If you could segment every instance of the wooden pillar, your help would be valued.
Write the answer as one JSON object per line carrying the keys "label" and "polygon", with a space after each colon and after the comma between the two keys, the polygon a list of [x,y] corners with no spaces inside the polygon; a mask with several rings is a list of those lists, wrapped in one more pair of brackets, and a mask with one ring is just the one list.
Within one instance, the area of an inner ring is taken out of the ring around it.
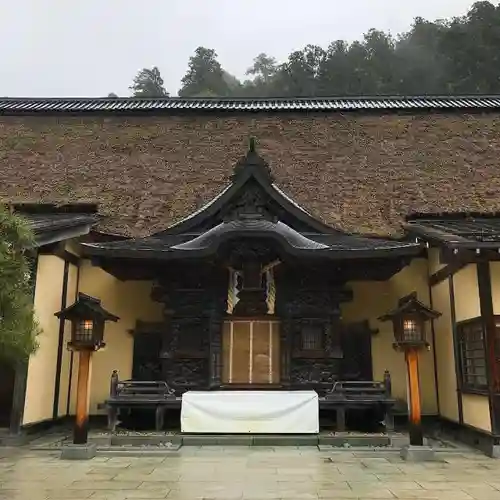
{"label": "wooden pillar", "polygon": [[478,288],[480,303],[480,308],[484,332],[484,343],[487,373],[489,403],[492,433],[497,435],[500,430],[500,378],[499,369],[496,356],[496,324],[492,296],[492,289],[490,269],[490,265],[488,261],[482,261],[477,264],[477,270]]}
{"label": "wooden pillar", "polygon": [[408,382],[409,425],[410,445],[415,446],[423,446],[423,435],[421,423],[421,408],[418,364],[418,351],[416,348],[412,348],[405,351],[405,357],[407,366]]}
{"label": "wooden pillar", "polygon": [[214,308],[211,312],[209,320],[210,324],[209,326],[210,332],[210,350],[209,373],[209,389],[215,389],[220,387],[222,383],[222,331],[223,325],[222,316],[220,312]]}
{"label": "wooden pillar", "polygon": [[79,363],[77,388],[76,411],[76,417],[74,431],[74,444],[86,444],[88,437],[89,400],[89,394],[90,376],[92,351],[88,350],[79,351]]}
{"label": "wooden pillar", "polygon": [[21,427],[23,418],[25,402],[27,378],[29,358],[20,361],[16,364],[13,397],[10,421],[10,433],[15,434],[19,434],[21,431]]}

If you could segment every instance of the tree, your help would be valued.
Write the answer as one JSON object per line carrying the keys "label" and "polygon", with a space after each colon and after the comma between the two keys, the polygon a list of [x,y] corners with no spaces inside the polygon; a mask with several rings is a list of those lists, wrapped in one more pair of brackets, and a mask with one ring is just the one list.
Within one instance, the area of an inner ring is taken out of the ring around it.
{"label": "tree", "polygon": [[447,28],[443,31],[438,48],[444,61],[447,82],[450,93],[498,93],[500,89],[500,6],[496,7],[489,2],[482,1],[475,3],[464,17],[454,19],[448,23]]}
{"label": "tree", "polygon": [[443,33],[447,28],[443,22],[431,22],[417,16],[410,31],[399,36],[396,45],[395,51],[398,79],[395,90],[395,94],[418,95],[447,93],[445,81],[446,80],[445,61],[439,47]]}
{"label": "tree", "polygon": [[31,279],[30,263],[26,252],[34,246],[34,238],[28,225],[21,219],[4,208],[0,208],[0,353],[0,358],[12,363],[24,360],[36,350],[39,327],[34,314]]}
{"label": "tree", "polygon": [[159,70],[156,66],[151,69],[143,68],[134,79],[132,86],[129,87],[132,92],[134,97],[168,97],[169,94],[164,87],[164,83]]}
{"label": "tree", "polygon": [[260,83],[265,85],[269,84],[271,80],[275,75],[277,71],[277,63],[275,58],[271,57],[264,53],[260,53],[253,61],[253,65],[246,70],[246,75],[250,75],[254,76],[254,83]]}
{"label": "tree", "polygon": [[112,93],[109,93],[107,97],[110,98],[118,98],[118,95],[116,93],[110,92]]}
{"label": "tree", "polygon": [[210,95],[213,96],[227,96],[231,95],[231,87],[228,81],[227,76],[217,59],[217,54],[215,50],[202,47],[198,47],[195,52],[194,56],[190,57],[187,74],[181,79],[182,86],[179,92],[179,96],[184,97],[194,97]]}
{"label": "tree", "polygon": [[291,53],[287,61],[279,67],[278,71],[274,80],[286,95],[297,97],[302,96],[312,96],[317,95],[318,83],[318,77],[326,56],[326,52],[320,46],[308,45],[302,50]]}

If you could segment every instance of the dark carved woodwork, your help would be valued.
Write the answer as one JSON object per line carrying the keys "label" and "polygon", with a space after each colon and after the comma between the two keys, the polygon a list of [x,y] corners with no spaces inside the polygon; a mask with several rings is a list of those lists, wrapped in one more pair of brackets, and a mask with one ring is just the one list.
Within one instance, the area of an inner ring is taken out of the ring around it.
{"label": "dark carved woodwork", "polygon": [[[210,365],[210,377],[209,384],[210,388],[215,388],[220,387],[222,380],[222,335],[223,315],[221,311],[223,311],[222,307],[213,307],[210,317],[210,355],[209,359]],[[221,301],[223,305],[225,301]]]}
{"label": "dark carved woodwork", "polygon": [[146,323],[141,323],[141,331],[134,334],[132,378],[139,381],[152,380],[162,380],[162,369],[160,355],[162,340],[162,332],[158,331],[156,324],[152,324],[153,327],[148,331]]}
{"label": "dark carved woodwork", "polygon": [[340,361],[336,359],[294,359],[291,366],[290,377],[292,387],[298,387],[302,386],[322,392],[326,391],[334,381],[339,379],[340,375]]}
{"label": "dark carved woodwork", "polygon": [[181,393],[187,390],[206,388],[208,378],[209,378],[208,359],[183,359],[181,360],[172,362],[165,372],[166,381],[175,389],[177,393]]}
{"label": "dark carved woodwork", "polygon": [[234,308],[233,314],[237,316],[257,316],[266,315],[268,308],[266,301],[266,292],[263,283],[262,265],[257,261],[248,261],[243,263],[242,268],[242,284],[239,286],[238,295],[239,300]]}
{"label": "dark carved woodwork", "polygon": [[276,260],[282,257],[279,245],[275,242],[264,238],[240,238],[223,243],[219,248],[219,260],[229,267],[240,270],[250,262],[257,263],[263,266]]}
{"label": "dark carved woodwork", "polygon": [[348,324],[344,324],[342,327],[341,343],[344,354],[341,366],[342,379],[346,380],[373,380],[372,356],[371,351],[371,339],[373,332],[367,320]]}
{"label": "dark carved woodwork", "polygon": [[271,220],[276,219],[278,214],[274,213],[269,205],[270,199],[269,195],[255,182],[250,182],[246,187],[244,191],[236,198],[224,208],[220,215],[222,220],[231,220],[243,218],[250,215],[259,215]]}
{"label": "dark carved woodwork", "polygon": [[240,192],[233,200],[209,221],[206,221],[203,227],[198,228],[198,230],[206,230],[214,226],[223,221],[227,221],[254,215],[259,215],[269,220],[283,222],[299,232],[307,232],[312,229],[289,213],[279,204],[255,181],[250,181],[245,185],[245,189]]}
{"label": "dark carved woodwork", "polygon": [[[336,380],[341,371],[343,355],[341,340],[340,313],[340,303],[351,300],[353,294],[320,267],[311,263],[295,268],[285,265],[279,266],[275,275],[277,288],[276,303],[276,313],[282,320],[281,342],[282,356],[282,380],[292,387],[306,387],[324,390],[329,382]],[[302,329],[308,325],[318,326],[322,331],[321,349],[313,352],[302,349]]]}
{"label": "dark carved woodwork", "polygon": [[228,278],[227,273],[222,266],[214,266],[208,261],[191,264],[179,263],[175,270],[171,269],[158,278],[152,292],[152,298],[164,304],[164,327],[162,341],[162,378],[179,393],[189,389],[203,389],[220,385],[220,360],[222,319],[227,307],[227,288]]}

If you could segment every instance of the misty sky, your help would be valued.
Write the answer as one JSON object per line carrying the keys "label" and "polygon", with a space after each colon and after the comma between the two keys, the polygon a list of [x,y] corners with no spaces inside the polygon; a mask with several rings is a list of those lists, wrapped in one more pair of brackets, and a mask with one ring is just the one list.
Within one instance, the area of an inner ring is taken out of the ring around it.
{"label": "misty sky", "polygon": [[408,30],[414,17],[421,16],[427,19],[445,18],[465,14],[474,0],[172,0],[0,0],[0,96],[106,96],[110,91],[125,96],[131,94],[128,88],[139,69],[156,65],[160,68],[167,90],[174,96],[187,69],[188,60],[197,46],[215,48],[223,68],[242,79],[255,54],[266,52],[283,61],[292,50],[299,49],[310,43],[326,47],[334,39],[355,40],[372,27],[395,33]]}

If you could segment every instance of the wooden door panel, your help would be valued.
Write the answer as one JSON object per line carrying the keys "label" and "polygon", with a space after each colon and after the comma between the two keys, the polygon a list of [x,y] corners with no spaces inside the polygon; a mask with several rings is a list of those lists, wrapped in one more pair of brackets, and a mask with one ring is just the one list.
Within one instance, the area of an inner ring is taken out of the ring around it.
{"label": "wooden door panel", "polygon": [[249,383],[249,378],[251,355],[251,335],[250,337],[251,326],[250,322],[233,322],[233,342],[231,355],[232,361],[232,378],[231,383],[240,384],[245,384]]}
{"label": "wooden door panel", "polygon": [[252,360],[253,362],[250,383],[263,384],[270,383],[271,377],[272,379],[270,350],[272,343],[272,324],[269,322],[254,321],[253,324],[253,337]]}
{"label": "wooden door panel", "polygon": [[223,322],[222,348],[222,383],[230,383],[231,359],[231,346],[232,342],[231,335],[231,324],[228,322]]}
{"label": "wooden door panel", "polygon": [[278,383],[280,378],[280,340],[279,323],[275,321],[257,320],[236,320],[225,322],[223,330],[223,383],[234,384],[254,384],[261,385],[265,384]]}
{"label": "wooden door panel", "polygon": [[281,340],[280,335],[280,324],[277,322],[273,322],[272,327],[272,348],[271,352],[272,366],[272,376],[271,383],[280,383],[281,379],[280,375],[281,375],[280,363],[281,355],[280,344]]}

